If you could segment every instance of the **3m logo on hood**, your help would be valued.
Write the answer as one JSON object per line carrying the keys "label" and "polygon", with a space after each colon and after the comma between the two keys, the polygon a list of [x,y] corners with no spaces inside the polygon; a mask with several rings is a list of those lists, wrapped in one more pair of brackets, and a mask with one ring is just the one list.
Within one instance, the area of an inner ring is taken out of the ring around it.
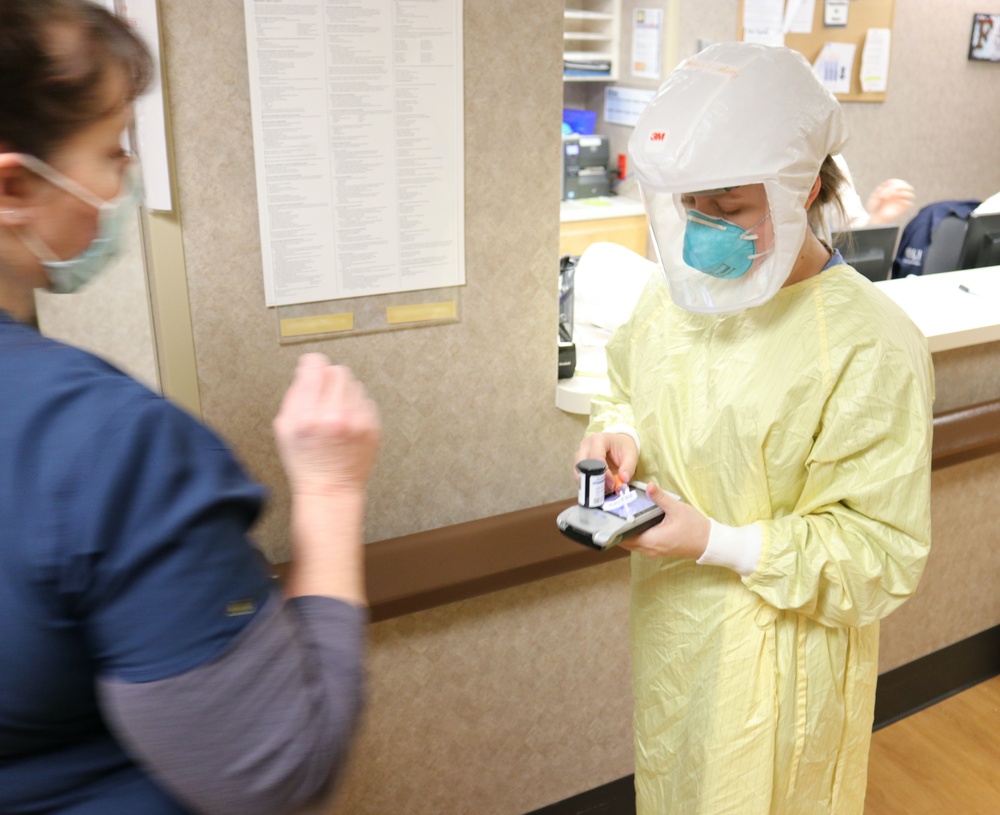
{"label": "3m logo on hood", "polygon": [[652,142],[661,142],[665,141],[667,134],[665,131],[654,131],[650,133],[649,140]]}

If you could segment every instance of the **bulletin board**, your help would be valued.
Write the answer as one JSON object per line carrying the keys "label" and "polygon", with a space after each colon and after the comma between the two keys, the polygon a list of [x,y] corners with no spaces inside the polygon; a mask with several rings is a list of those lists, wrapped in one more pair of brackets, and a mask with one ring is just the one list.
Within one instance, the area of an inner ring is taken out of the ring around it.
{"label": "bulletin board", "polygon": [[[802,53],[810,63],[814,63],[826,42],[841,42],[854,44],[857,50],[853,66],[850,93],[835,94],[840,101],[864,102],[884,102],[888,92],[862,92],[860,76],[861,57],[867,32],[871,28],[885,28],[892,30],[895,0],[850,0],[847,26],[827,27],[823,26],[824,12],[824,0],[815,0],[814,23],[812,34],[789,33],[785,35],[785,45]],[[738,25],[738,39],[743,40],[742,22],[744,18],[744,0],[739,0]]]}

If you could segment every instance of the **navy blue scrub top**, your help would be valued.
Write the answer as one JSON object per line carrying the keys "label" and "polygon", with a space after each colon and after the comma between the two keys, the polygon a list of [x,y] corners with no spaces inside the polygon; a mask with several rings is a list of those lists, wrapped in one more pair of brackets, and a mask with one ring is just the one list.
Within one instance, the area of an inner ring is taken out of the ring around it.
{"label": "navy blue scrub top", "polygon": [[273,590],[263,559],[245,537],[260,510],[264,492],[248,479],[224,444],[210,431],[176,407],[92,355],[47,339],[0,311],[0,814],[177,815],[189,812],[157,787],[124,753],[104,724],[95,696],[95,676],[143,683],[182,674],[218,656],[252,618]]}

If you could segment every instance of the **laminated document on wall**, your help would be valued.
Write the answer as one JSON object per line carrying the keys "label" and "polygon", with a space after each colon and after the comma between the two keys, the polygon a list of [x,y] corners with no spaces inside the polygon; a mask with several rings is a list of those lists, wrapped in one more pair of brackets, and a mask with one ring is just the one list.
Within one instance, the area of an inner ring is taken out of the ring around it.
{"label": "laminated document on wall", "polygon": [[853,43],[833,42],[827,42],[813,65],[814,72],[825,87],[835,94],[845,94],[850,92],[854,60],[857,47]]}
{"label": "laminated document on wall", "polygon": [[640,115],[655,96],[656,90],[630,88],[619,86],[608,86],[605,90],[604,117],[605,122],[634,127],[638,122]]}
{"label": "laminated document on wall", "polygon": [[744,0],[742,25],[744,41],[766,45],[781,46],[785,44],[784,35],[785,31],[784,24],[784,0]]}
{"label": "laminated document on wall", "polygon": [[812,0],[788,0],[785,11],[784,28],[784,33],[803,34],[809,34],[813,32],[815,6]]}
{"label": "laminated document on wall", "polygon": [[244,0],[253,134],[266,305],[281,306],[458,286],[465,283],[464,242],[462,0],[299,0],[289,4],[263,0]]}
{"label": "laminated document on wall", "polygon": [[891,36],[891,30],[887,28],[872,28],[867,31],[862,53],[860,75],[861,88],[863,92],[886,92],[889,65]]}
{"label": "laminated document on wall", "polygon": [[824,5],[824,26],[829,27],[844,27],[848,25],[850,9],[849,0],[825,0]]}
{"label": "laminated document on wall", "polygon": [[172,211],[169,161],[166,137],[166,127],[161,79],[161,61],[156,0],[95,0],[106,10],[121,17],[132,26],[150,51],[154,65],[150,85],[134,104],[136,145],[126,144],[127,149],[135,149],[141,163],[143,203],[148,210]]}
{"label": "laminated document on wall", "polygon": [[170,179],[170,172],[163,90],[161,82],[161,57],[159,43],[159,25],[155,0],[119,0],[124,16],[135,28],[149,48],[154,60],[154,69],[150,88],[135,101],[135,118],[136,148],[141,164],[143,184],[143,202],[148,209],[167,212],[173,209]]}
{"label": "laminated document on wall", "polygon": [[638,8],[633,11],[632,55],[632,76],[657,80],[661,77],[660,57],[662,50],[662,38],[664,13],[662,9],[648,8]]}

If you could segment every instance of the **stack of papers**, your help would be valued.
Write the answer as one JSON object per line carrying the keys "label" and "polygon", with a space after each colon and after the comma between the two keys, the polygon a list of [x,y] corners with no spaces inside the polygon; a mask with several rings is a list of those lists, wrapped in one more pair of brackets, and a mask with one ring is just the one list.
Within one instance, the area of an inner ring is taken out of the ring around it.
{"label": "stack of papers", "polygon": [[573,75],[610,75],[612,65],[610,59],[604,55],[589,55],[585,52],[564,53],[564,74]]}

